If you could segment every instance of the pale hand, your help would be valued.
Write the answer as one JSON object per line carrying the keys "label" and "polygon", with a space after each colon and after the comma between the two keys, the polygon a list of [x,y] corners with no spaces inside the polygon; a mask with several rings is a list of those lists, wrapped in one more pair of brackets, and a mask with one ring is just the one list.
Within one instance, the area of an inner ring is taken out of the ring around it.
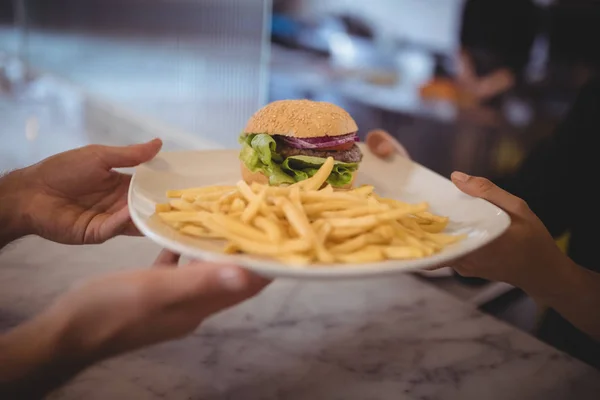
{"label": "pale hand", "polygon": [[0,370],[0,397],[13,398],[39,398],[93,363],[112,356],[153,344],[181,337],[194,331],[205,318],[259,293],[269,281],[237,267],[195,262],[176,269],[178,256],[165,251],[158,258],[154,268],[130,271],[109,275],[86,282],[59,298],[57,302],[37,317],[0,337],[0,364],[8,367]]}
{"label": "pale hand", "polygon": [[137,231],[130,220],[127,205],[127,194],[131,176],[120,173],[113,168],[133,167],[150,160],[156,155],[163,144],[157,139],[147,143],[123,147],[115,147],[92,145],[58,154],[27,168],[14,172],[5,178],[18,195],[16,201],[19,205],[20,219],[24,225],[18,229],[24,234],[35,234],[56,242],[68,244],[90,244],[101,243],[119,234],[136,235]]}
{"label": "pale hand", "polygon": [[240,302],[256,294],[264,288],[269,281],[238,267],[198,262],[193,262],[177,268],[178,256],[163,250],[152,269],[137,270],[105,276],[86,283],[63,296],[49,312],[56,315],[55,319],[68,321],[61,340],[70,353],[86,355],[94,360],[103,358],[145,346],[181,337],[192,332],[206,317]]}

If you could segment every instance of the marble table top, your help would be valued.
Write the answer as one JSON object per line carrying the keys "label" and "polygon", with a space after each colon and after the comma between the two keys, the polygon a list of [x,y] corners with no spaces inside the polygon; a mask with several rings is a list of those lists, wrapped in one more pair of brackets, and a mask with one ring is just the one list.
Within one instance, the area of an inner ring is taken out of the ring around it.
{"label": "marble table top", "polygon": [[[89,369],[52,395],[52,399],[410,399],[589,399],[598,397],[600,382],[598,372],[551,348],[522,332],[497,320],[409,275],[381,279],[334,282],[277,281],[255,299],[210,319],[190,337],[111,359]],[[46,242],[38,238],[28,238],[10,246],[0,254],[0,329],[8,328],[37,312],[76,281],[102,273],[149,265],[159,249],[148,240],[140,238],[119,238],[100,246],[69,247]]]}

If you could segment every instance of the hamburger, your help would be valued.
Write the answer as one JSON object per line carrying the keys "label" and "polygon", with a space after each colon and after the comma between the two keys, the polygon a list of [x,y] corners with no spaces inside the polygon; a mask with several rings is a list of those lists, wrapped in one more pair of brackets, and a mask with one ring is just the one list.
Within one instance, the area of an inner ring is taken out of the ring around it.
{"label": "hamburger", "polygon": [[350,188],[363,156],[361,150],[356,144],[358,127],[352,117],[343,109],[331,103],[306,100],[283,100],[270,103],[255,113],[250,119],[240,137],[241,149],[240,156],[242,177],[248,183],[256,182],[276,186],[295,183],[312,177],[330,156],[335,160],[333,169],[326,182],[335,188]]}

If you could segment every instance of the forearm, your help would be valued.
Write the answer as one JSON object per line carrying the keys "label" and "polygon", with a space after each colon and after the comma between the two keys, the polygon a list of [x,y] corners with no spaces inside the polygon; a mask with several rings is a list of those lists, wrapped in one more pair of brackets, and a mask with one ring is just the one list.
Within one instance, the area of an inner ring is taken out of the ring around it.
{"label": "forearm", "polygon": [[81,357],[74,357],[63,350],[64,346],[61,341],[67,326],[66,319],[53,313],[45,313],[18,327],[0,337],[0,398],[40,398],[63,384],[86,367],[87,363],[83,361]]}
{"label": "forearm", "polygon": [[581,267],[570,260],[554,270],[550,271],[535,283],[523,288],[527,292],[540,303],[555,310],[576,327],[595,340],[600,341],[600,314],[598,310],[600,306],[600,274],[591,271]]}
{"label": "forearm", "polygon": [[0,176],[0,250],[11,242],[28,234],[26,226],[27,225],[24,200],[26,196],[23,196],[24,188],[24,184],[22,174],[22,170],[17,170]]}

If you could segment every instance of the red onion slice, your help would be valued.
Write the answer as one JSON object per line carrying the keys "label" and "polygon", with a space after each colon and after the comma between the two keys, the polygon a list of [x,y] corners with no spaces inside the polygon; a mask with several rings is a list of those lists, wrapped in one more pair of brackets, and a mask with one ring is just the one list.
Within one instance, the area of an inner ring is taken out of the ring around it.
{"label": "red onion slice", "polygon": [[292,147],[300,149],[316,149],[329,147],[333,147],[351,142],[358,142],[359,139],[356,133],[350,133],[350,134],[332,137],[328,136],[312,138],[300,138],[284,136],[279,137],[287,144]]}

